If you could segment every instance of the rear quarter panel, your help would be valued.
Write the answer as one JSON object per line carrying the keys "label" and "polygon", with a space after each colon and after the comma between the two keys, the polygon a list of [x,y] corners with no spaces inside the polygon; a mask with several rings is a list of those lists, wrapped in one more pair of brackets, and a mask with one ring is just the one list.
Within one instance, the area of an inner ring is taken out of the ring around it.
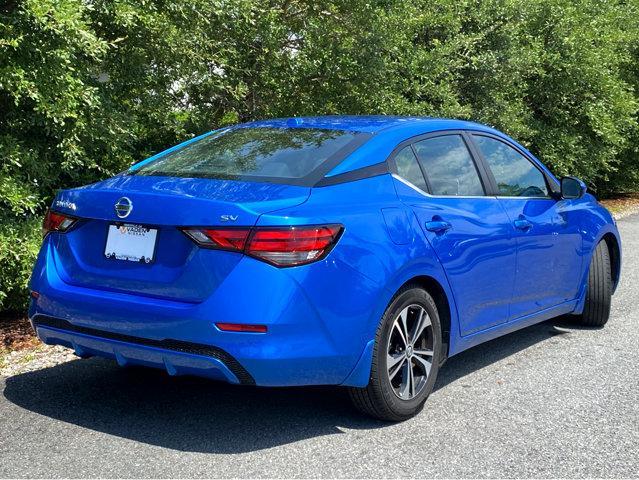
{"label": "rear quarter panel", "polygon": [[316,309],[331,334],[337,350],[357,352],[358,357],[375,336],[376,329],[386,308],[399,288],[413,277],[428,275],[439,282],[445,290],[451,305],[451,327],[456,318],[454,304],[443,270],[428,244],[417,235],[419,229],[413,214],[398,201],[391,175],[383,175],[351,182],[313,189],[307,202],[296,207],[262,215],[257,225],[281,225],[285,218],[287,223],[304,224],[339,223],[344,225],[344,231],[337,245],[324,260],[306,267],[287,269],[288,274],[298,283]]}

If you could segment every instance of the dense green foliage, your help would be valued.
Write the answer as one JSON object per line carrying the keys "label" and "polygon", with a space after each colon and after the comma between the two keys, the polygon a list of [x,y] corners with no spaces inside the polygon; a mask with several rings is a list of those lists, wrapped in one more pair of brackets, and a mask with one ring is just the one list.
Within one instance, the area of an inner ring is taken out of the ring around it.
{"label": "dense green foliage", "polygon": [[0,308],[25,308],[27,275],[40,241],[38,220],[56,189],[88,183],[122,170],[131,163],[190,136],[228,123],[266,117],[315,114],[371,113],[425,115],[467,118],[491,124],[509,133],[530,148],[558,174],[577,174],[601,194],[636,189],[639,178],[639,0],[271,0],[266,2],[255,0],[5,0],[0,7]]}

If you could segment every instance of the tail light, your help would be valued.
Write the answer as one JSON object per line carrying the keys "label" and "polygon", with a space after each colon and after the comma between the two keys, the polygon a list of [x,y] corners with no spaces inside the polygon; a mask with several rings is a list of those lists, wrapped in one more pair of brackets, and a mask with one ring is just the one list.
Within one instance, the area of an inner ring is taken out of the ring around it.
{"label": "tail light", "polygon": [[53,231],[60,232],[64,232],[71,228],[75,224],[77,220],[76,218],[68,216],[55,212],[54,212],[49,209],[46,213],[43,221],[42,230],[43,237],[49,233]]}
{"label": "tail light", "polygon": [[250,228],[217,228],[215,229],[187,229],[183,230],[186,234],[192,238],[195,242],[201,246],[210,248],[237,251],[243,251],[247,240],[251,230]]}
{"label": "tail light", "polygon": [[303,265],[319,260],[327,255],[338,239],[343,229],[342,225],[321,225],[313,226],[271,227],[237,228],[189,228],[182,230],[201,247],[241,252],[265,261],[276,266],[282,267]]}
{"label": "tail light", "polygon": [[296,227],[277,229],[255,229],[246,248],[247,255],[255,256],[275,265],[282,266],[300,265],[313,262],[321,258],[330,251],[341,231],[341,226],[335,225],[327,226]]}

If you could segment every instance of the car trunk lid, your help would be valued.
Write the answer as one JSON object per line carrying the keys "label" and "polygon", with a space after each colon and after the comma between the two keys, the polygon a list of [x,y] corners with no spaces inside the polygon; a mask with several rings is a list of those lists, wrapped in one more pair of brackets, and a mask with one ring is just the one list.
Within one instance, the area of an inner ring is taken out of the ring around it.
{"label": "car trunk lid", "polygon": [[[201,249],[181,231],[181,227],[198,226],[253,226],[261,214],[304,203],[310,194],[310,188],[280,184],[247,182],[224,180],[122,175],[86,187],[60,192],[53,203],[53,210],[80,218],[77,224],[65,234],[54,234],[51,239],[56,267],[63,280],[71,285],[122,292],[188,302],[198,302],[207,298],[226,277],[240,260],[242,255],[234,252]],[[105,250],[109,228],[113,226],[139,225],[156,230],[153,261],[131,261],[106,257]],[[122,198],[128,199],[131,209],[124,219],[116,211],[116,204],[122,205]]]}

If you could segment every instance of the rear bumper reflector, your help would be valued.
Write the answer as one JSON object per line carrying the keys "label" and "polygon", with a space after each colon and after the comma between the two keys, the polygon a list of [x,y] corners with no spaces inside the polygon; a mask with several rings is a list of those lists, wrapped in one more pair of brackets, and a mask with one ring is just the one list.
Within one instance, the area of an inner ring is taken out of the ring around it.
{"label": "rear bumper reflector", "polygon": [[246,324],[226,323],[216,323],[217,328],[223,331],[234,332],[262,333],[267,333],[267,325]]}

